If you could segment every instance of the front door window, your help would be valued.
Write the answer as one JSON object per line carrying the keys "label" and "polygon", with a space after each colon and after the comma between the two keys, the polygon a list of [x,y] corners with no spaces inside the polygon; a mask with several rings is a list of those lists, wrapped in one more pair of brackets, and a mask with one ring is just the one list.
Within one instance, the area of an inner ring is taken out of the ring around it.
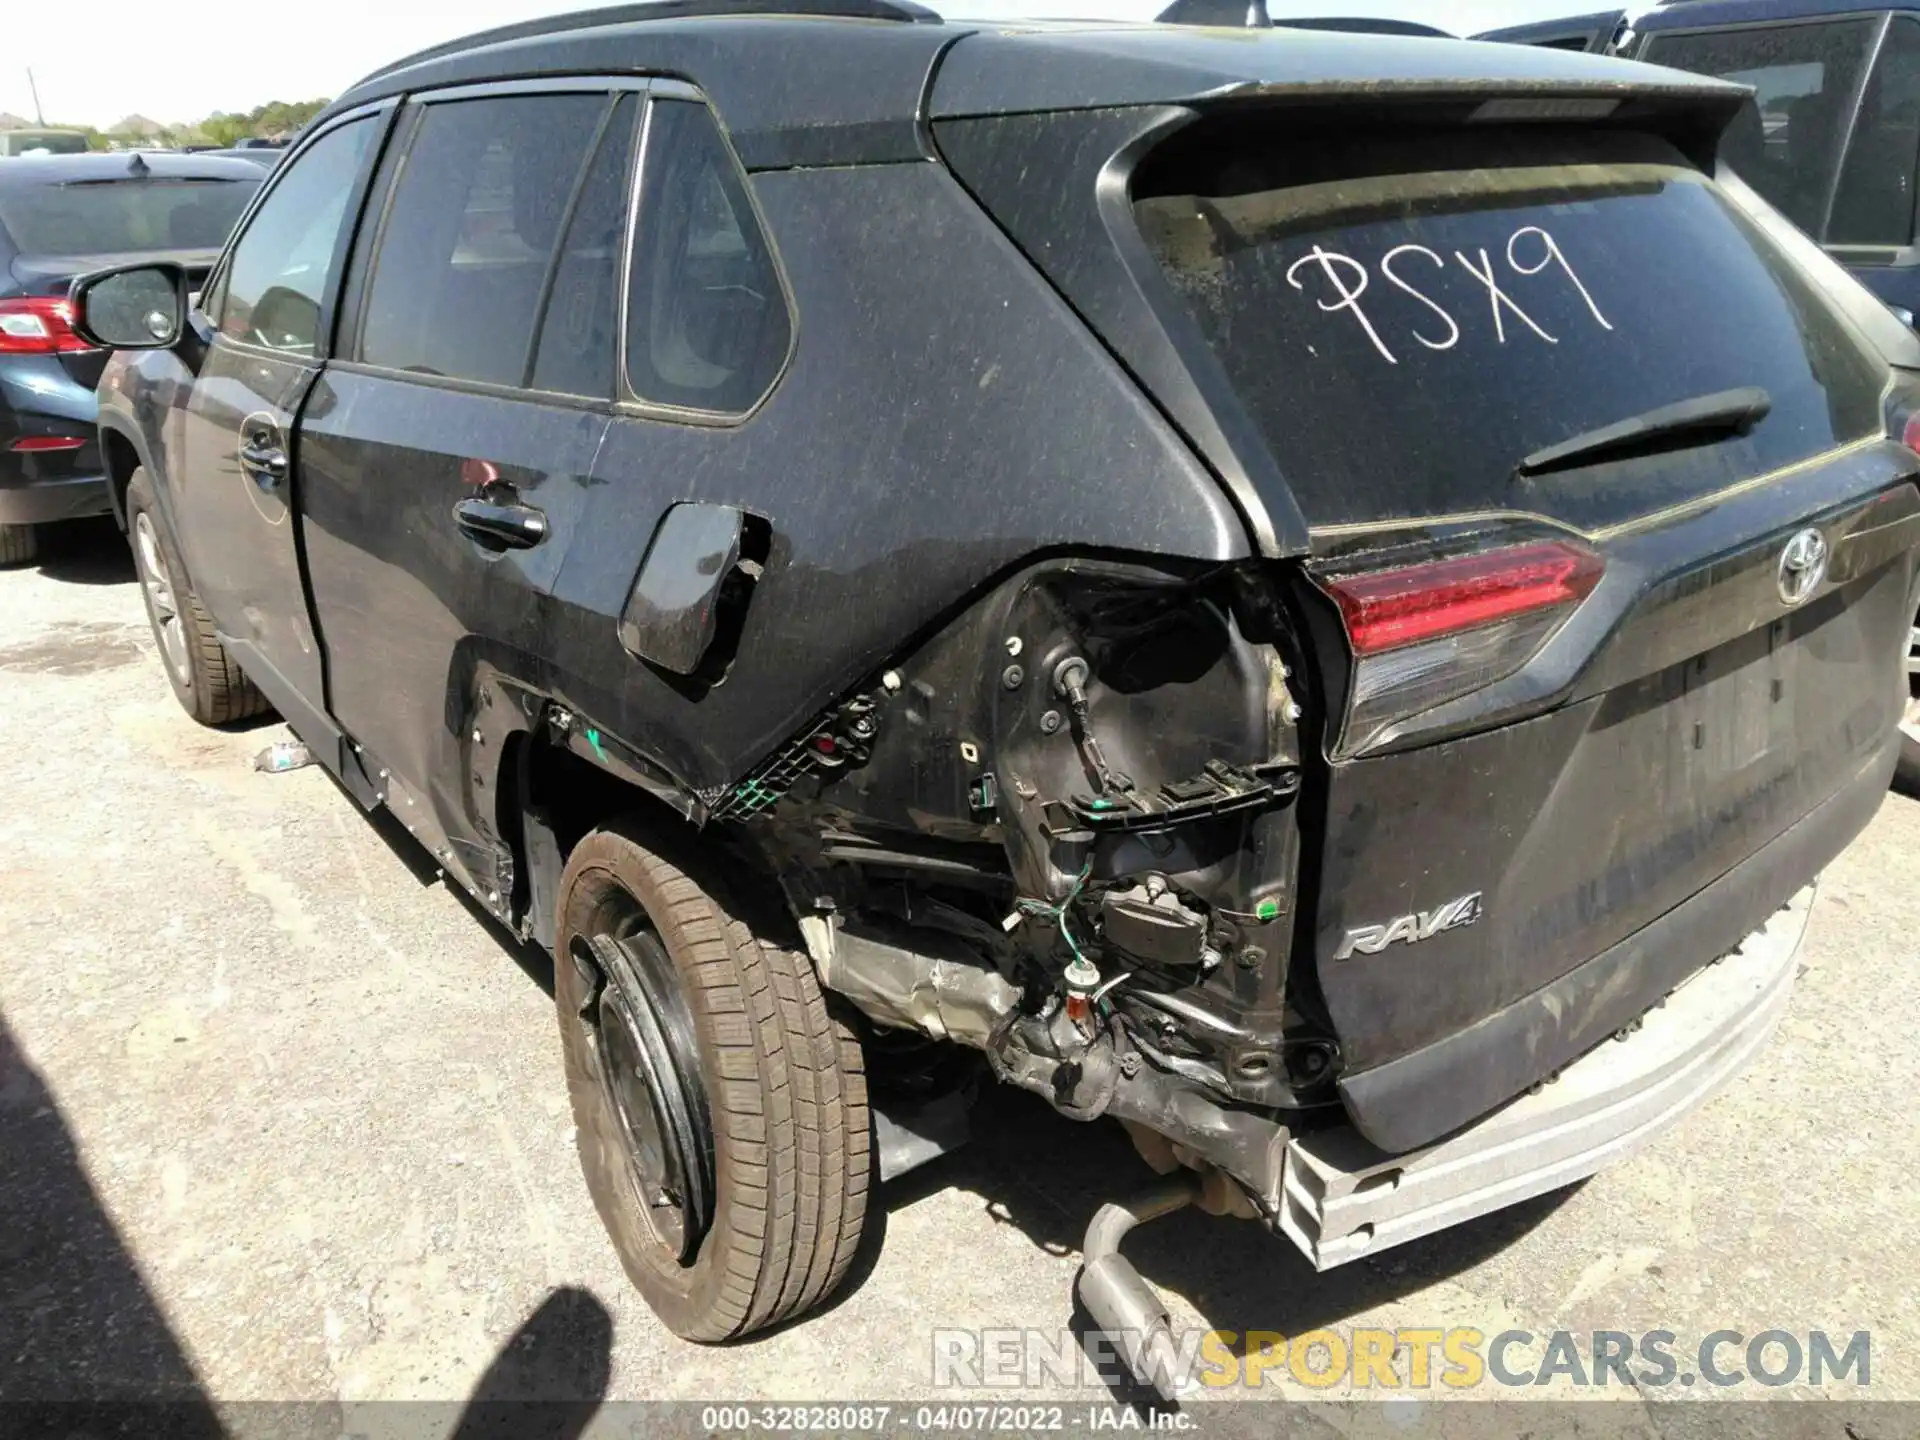
{"label": "front door window", "polygon": [[298,357],[318,357],[323,343],[320,328],[324,302],[341,261],[340,233],[366,153],[377,132],[374,117],[365,117],[331,130],[294,158],[252,218],[229,258],[215,317],[219,333],[231,340]]}

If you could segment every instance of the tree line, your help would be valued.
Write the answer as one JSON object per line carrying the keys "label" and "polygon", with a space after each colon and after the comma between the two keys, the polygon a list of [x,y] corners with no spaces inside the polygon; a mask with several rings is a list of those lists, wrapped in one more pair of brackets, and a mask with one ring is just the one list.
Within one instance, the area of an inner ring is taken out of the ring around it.
{"label": "tree line", "polygon": [[247,112],[216,112],[196,122],[172,125],[160,124],[154,132],[136,133],[119,125],[104,131],[90,126],[59,126],[86,132],[91,149],[103,150],[135,144],[158,144],[170,147],[200,146],[228,148],[245,138],[291,139],[331,102],[325,98],[299,102],[270,101]]}

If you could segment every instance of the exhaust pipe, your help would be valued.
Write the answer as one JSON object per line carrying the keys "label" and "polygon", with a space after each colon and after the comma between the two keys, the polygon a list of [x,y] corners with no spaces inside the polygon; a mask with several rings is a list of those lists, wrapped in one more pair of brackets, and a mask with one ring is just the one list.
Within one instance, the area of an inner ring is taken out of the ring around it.
{"label": "exhaust pipe", "polygon": [[1178,1373],[1169,1311],[1133,1265],[1119,1253],[1119,1246],[1133,1227],[1182,1209],[1198,1197],[1197,1176],[1184,1171],[1127,1200],[1105,1203],[1094,1215],[1083,1244],[1083,1263],[1076,1282],[1078,1296],[1095,1325],[1116,1347],[1131,1374],[1139,1382],[1171,1400],[1189,1384],[1189,1377]]}

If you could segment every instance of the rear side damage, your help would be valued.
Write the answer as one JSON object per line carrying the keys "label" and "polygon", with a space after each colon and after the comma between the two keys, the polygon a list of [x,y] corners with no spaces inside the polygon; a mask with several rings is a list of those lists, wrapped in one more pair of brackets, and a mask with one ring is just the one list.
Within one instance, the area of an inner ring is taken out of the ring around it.
{"label": "rear side damage", "polygon": [[[701,799],[778,877],[823,984],[861,1010],[875,1034],[953,1041],[1074,1119],[1120,1118],[1153,1169],[1183,1178],[1109,1217],[1081,1284],[1095,1318],[1139,1332],[1156,1328],[1153,1301],[1116,1252],[1127,1225],[1183,1203],[1264,1220],[1324,1267],[1586,1175],[1707,1095],[1763,1038],[1783,1001],[1797,924],[1768,918],[1859,831],[1885,786],[1920,507],[1883,357],[1847,308],[1779,246],[1746,198],[1711,178],[1727,91],[1638,87],[1519,100],[1438,84],[1392,95],[1255,96],[1213,106],[1145,103],[1053,113],[936,116],[934,134],[953,173],[1141,384],[1233,498],[1259,559],[1201,563],[1108,552],[1029,560],[922,635],[742,780]],[[1754,940],[1775,965],[1752,983],[1694,977]],[[1687,1022],[1642,1023],[1682,991]]]}
{"label": "rear side damage", "polygon": [[1091,558],[1044,563],[1014,575],[712,804],[717,819],[738,821],[778,872],[824,984],[855,1003],[875,1025],[958,1042],[983,1052],[996,1077],[1034,1091],[1074,1118],[1114,1115],[1162,1138],[1191,1163],[1220,1173],[1211,1195],[1218,1209],[1277,1214],[1285,1113],[1335,1105],[1336,1048],[1289,988],[1289,962],[1297,903],[1303,704],[1296,642],[1258,571],[1241,567],[1173,569]]}
{"label": "rear side damage", "polygon": [[[1118,1250],[1130,1226],[1186,1204],[1264,1221],[1325,1268],[1566,1183],[1633,1149],[1724,1081],[1762,1043],[1786,998],[1809,883],[1870,816],[1887,781],[1920,518],[1903,394],[1857,305],[1775,236],[1762,206],[1715,175],[1715,143],[1739,92],[1609,69],[1521,86],[1413,76],[1400,85],[1139,90],[1057,110],[1020,100],[1021,68],[970,62],[960,43],[929,96],[930,133],[955,193],[1067,307],[1102,377],[1150,402],[1168,449],[1082,455],[1052,425],[1004,438],[1069,463],[1076,503],[1040,540],[1004,549],[885,632],[846,612],[796,623],[852,640],[805,705],[835,697],[767,753],[798,712],[684,786],[684,812],[781,889],[822,985],[859,1012],[875,1072],[912,1071],[914,1099],[962,1091],[981,1068],[1077,1119],[1118,1118],[1163,1184],[1095,1219],[1080,1295],[1143,1379],[1176,1384],[1154,1352],[1167,1314]],[[741,506],[719,548],[662,544],[688,570],[687,656],[642,643],[670,614],[628,612],[630,652],[701,680],[758,728],[727,644],[750,593],[763,616],[784,577],[846,572],[781,555],[781,520]],[[1167,482],[1171,465],[1241,522],[1233,543],[1176,549],[1198,497]],[[1131,39],[1044,41],[1130,62]],[[925,1158],[927,1128],[906,1124],[880,1148]]]}

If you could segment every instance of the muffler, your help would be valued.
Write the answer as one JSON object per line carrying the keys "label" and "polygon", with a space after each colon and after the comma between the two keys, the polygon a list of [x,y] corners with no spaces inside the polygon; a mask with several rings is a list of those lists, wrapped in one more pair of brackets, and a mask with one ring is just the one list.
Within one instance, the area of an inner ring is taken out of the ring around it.
{"label": "muffler", "polygon": [[1078,1296],[1095,1326],[1112,1343],[1136,1381],[1171,1399],[1190,1384],[1190,1377],[1180,1372],[1168,1309],[1129,1261],[1119,1253],[1119,1246],[1134,1227],[1184,1208],[1199,1196],[1198,1176],[1184,1171],[1127,1200],[1105,1203],[1094,1215],[1083,1244],[1083,1263],[1076,1282]]}

